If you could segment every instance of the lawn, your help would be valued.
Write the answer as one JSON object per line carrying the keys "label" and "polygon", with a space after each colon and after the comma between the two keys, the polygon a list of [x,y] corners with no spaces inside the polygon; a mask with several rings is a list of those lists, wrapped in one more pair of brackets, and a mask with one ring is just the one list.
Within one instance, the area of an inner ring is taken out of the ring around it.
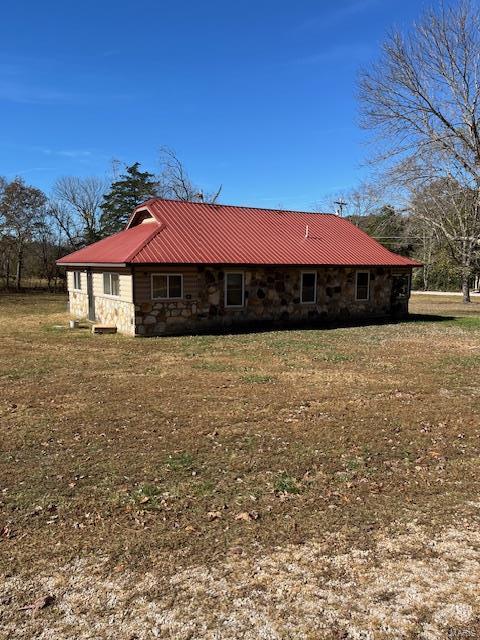
{"label": "lawn", "polygon": [[393,324],[211,336],[136,339],[119,336],[93,336],[86,330],[68,330],[64,296],[0,296],[0,625],[8,638],[145,640],[150,638],[267,639],[474,638],[480,636],[480,476],[480,303],[478,298],[466,309],[457,298],[414,297],[409,321]]}

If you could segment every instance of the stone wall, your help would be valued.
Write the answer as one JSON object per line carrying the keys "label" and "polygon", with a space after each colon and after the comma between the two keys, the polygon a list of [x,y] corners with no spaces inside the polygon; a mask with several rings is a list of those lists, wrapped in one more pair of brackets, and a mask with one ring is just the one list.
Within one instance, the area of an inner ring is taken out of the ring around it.
{"label": "stone wall", "polygon": [[[135,335],[135,313],[132,298],[132,278],[131,271],[126,268],[118,268],[114,269],[92,269],[92,278],[95,312],[95,322],[112,326],[116,326],[119,332],[129,335]],[[81,274],[81,290],[74,289],[74,280],[73,273],[76,269],[68,269],[67,278],[69,293],[69,312],[74,318],[87,319],[89,311],[87,287],[87,269],[77,269]],[[119,297],[103,294],[103,271],[111,271],[119,274]]]}
{"label": "stone wall", "polygon": [[[135,305],[136,333],[140,335],[156,335],[204,331],[241,325],[254,327],[274,324],[311,323],[385,317],[391,313],[391,293],[392,271],[399,273],[403,269],[377,268],[370,269],[370,299],[366,301],[355,301],[355,268],[327,268],[317,269],[317,303],[300,303],[301,268],[257,267],[242,270],[245,276],[245,305],[239,308],[229,308],[224,306],[224,270],[219,268],[199,268],[197,273],[198,281],[197,294],[189,299],[174,301],[150,301]],[[403,306],[406,312],[408,304],[407,300]]]}
{"label": "stone wall", "polygon": [[73,289],[69,291],[69,312],[74,318],[81,319],[88,317],[88,296],[86,292],[74,290]]}
{"label": "stone wall", "polygon": [[119,332],[128,335],[135,335],[135,324],[134,320],[135,314],[134,306],[132,302],[126,302],[114,297],[100,296],[95,296],[95,313],[96,321],[102,324],[112,326],[116,326]]}
{"label": "stone wall", "polygon": [[[120,300],[119,298],[102,296],[95,296],[95,321],[102,324],[116,326],[119,332],[128,335],[135,335],[134,315],[135,315],[133,303]],[[69,312],[72,317],[80,319],[88,319],[88,296],[86,292],[74,290],[69,290]]]}

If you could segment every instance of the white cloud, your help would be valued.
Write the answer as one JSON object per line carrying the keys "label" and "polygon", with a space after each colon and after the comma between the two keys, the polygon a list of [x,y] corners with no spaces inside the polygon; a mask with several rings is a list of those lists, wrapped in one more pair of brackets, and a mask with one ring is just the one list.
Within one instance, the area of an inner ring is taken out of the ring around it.
{"label": "white cloud", "polygon": [[60,150],[56,150],[48,148],[42,148],[37,149],[46,155],[57,156],[69,158],[85,158],[90,157],[93,155],[91,151],[87,150],[72,149]]}
{"label": "white cloud", "polygon": [[0,101],[28,104],[48,104],[81,102],[85,101],[86,96],[78,95],[69,92],[47,87],[36,86],[20,79],[0,79]]}
{"label": "white cloud", "polygon": [[345,43],[347,44],[334,45],[325,49],[304,57],[296,59],[293,63],[300,64],[311,65],[337,62],[347,60],[351,60],[356,63],[370,57],[374,51],[370,45],[362,43]]}
{"label": "white cloud", "polygon": [[298,26],[298,30],[303,31],[303,30],[332,28],[360,14],[364,13],[377,4],[380,0],[354,0],[342,5],[330,12],[323,12],[305,21]]}

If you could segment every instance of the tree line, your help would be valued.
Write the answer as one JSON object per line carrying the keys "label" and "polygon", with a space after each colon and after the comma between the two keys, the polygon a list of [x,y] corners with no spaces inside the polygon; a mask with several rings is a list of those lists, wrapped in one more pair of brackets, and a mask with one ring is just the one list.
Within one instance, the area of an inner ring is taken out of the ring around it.
{"label": "tree line", "polygon": [[[64,177],[57,180],[49,198],[41,191],[17,178],[10,182],[0,177],[0,286],[21,290],[24,272],[52,290],[65,287],[65,271],[56,266],[56,260],[65,254],[124,229],[135,206],[152,197],[172,198],[188,201],[216,201],[220,191],[212,194],[204,193],[191,182],[179,160],[170,151],[171,166],[159,176],[141,170],[139,162],[126,167],[110,184],[97,177]],[[469,207],[474,194],[462,194],[460,185],[445,181],[438,181],[411,193],[411,201],[388,204],[396,199],[379,179],[376,183],[365,184],[336,196],[346,207],[345,215],[354,224],[392,251],[419,260],[425,266],[414,272],[413,288],[428,290],[458,290],[463,278],[463,254],[456,243],[450,243],[430,221],[431,217],[451,219],[452,233],[462,207]],[[470,283],[480,274],[478,244],[472,253]],[[336,205],[331,201],[329,211]]]}
{"label": "tree line", "polygon": [[440,232],[431,221],[431,217],[449,222],[452,236],[463,232],[460,224],[473,208],[471,201],[476,195],[462,189],[461,185],[445,180],[438,180],[400,195],[388,188],[384,181],[380,179],[374,183],[365,183],[356,188],[336,194],[318,209],[333,209],[336,203],[341,203],[345,217],[391,251],[417,260],[423,264],[423,268],[413,270],[413,288],[421,290],[457,291],[462,287],[466,276],[468,282],[468,291],[480,281],[480,243],[479,230],[472,226],[472,239],[468,242],[466,254],[463,242],[458,242]]}
{"label": "tree line", "polygon": [[0,176],[0,287],[21,290],[26,275],[46,284],[49,290],[65,287],[65,271],[56,266],[56,260],[64,255],[119,231],[125,227],[134,208],[143,202],[153,197],[191,201],[215,202],[220,194],[221,187],[214,193],[205,192],[192,182],[182,163],[173,150],[164,147],[161,152],[161,170],[158,175],[142,170],[138,162],[125,166],[123,172],[113,177],[111,181],[96,177],[61,177],[54,184],[49,197],[39,189],[26,183],[19,176],[10,181]]}

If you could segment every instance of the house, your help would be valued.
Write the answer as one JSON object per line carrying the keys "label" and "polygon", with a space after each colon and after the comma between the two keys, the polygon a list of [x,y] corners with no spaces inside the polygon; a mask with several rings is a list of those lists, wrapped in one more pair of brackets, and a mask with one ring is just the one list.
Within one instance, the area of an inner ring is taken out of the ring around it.
{"label": "house", "polygon": [[322,214],[153,199],[137,207],[124,230],[64,257],[57,262],[67,268],[70,313],[77,318],[85,318],[115,327],[123,334],[146,336],[205,331],[237,326],[334,321],[377,318],[407,313],[412,269],[420,264],[389,251],[347,220],[332,214]]}

